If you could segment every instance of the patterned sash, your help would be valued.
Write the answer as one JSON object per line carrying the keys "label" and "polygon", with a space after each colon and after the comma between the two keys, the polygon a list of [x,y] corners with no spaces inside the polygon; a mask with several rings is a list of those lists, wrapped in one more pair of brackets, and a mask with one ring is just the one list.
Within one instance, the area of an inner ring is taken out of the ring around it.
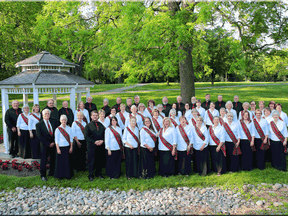
{"label": "patterned sash", "polygon": [[[250,143],[251,143],[252,139],[252,138],[251,134],[246,125],[244,122],[245,121],[241,119],[240,121],[242,128]],[[251,147],[252,151],[256,151],[255,145],[254,145],[252,146]]]}
{"label": "patterned sash", "polygon": [[22,112],[21,114],[22,118],[26,124],[27,126],[28,124],[28,119]]}
{"label": "patterned sash", "polygon": [[[160,129],[159,137],[161,141],[165,146],[167,148],[172,152],[173,151],[173,147],[163,136],[163,128]],[[177,160],[177,151],[176,149],[174,159]]]}
{"label": "patterned sash", "polygon": [[282,122],[284,120],[279,116],[279,118]]}
{"label": "patterned sash", "polygon": [[31,115],[36,119],[39,121],[40,121],[40,118],[38,117],[33,113]]}
{"label": "patterned sash", "polygon": [[145,127],[141,128],[143,129],[147,132],[154,142],[155,144],[157,140],[157,139],[156,135],[149,130],[149,129]]}
{"label": "patterned sash", "polygon": [[191,120],[194,127],[196,127],[196,122],[192,116]]}
{"label": "patterned sash", "polygon": [[136,113],[141,116],[143,122],[144,122],[144,118],[146,117],[142,116],[144,115],[138,112]]}
{"label": "patterned sash", "polygon": [[242,153],[239,146],[237,147],[236,148],[237,140],[237,139],[235,135],[228,124],[229,123],[224,122],[224,128],[234,144],[235,144],[233,151],[233,153],[232,154],[236,156],[242,154]]}
{"label": "patterned sash", "polygon": [[213,125],[213,116],[209,110],[208,108],[207,112],[211,122],[212,122]]}
{"label": "patterned sash", "polygon": [[253,121],[256,129],[262,141],[263,141],[260,147],[261,150],[265,150],[269,149],[269,145],[268,143],[264,143],[265,136],[263,131],[261,127],[260,126],[260,125],[256,119],[255,117],[253,120]]}
{"label": "patterned sash", "polygon": [[[88,123],[88,122],[84,114],[83,115],[83,120],[87,125]],[[82,110],[78,109],[78,113],[79,112]]]}
{"label": "patterned sash", "polygon": [[[212,139],[217,145],[218,146],[220,145],[220,141],[216,136],[213,129],[212,128],[212,124],[209,128],[209,132]],[[225,157],[226,157],[226,148],[224,143],[221,147],[221,151],[222,150]]]}
{"label": "patterned sash", "polygon": [[[188,136],[185,130],[181,124],[178,126],[178,127],[181,135],[185,142],[186,142],[187,146],[191,145],[190,144]],[[193,148],[190,148],[190,152],[187,151],[187,156],[189,154],[193,154]]]}
{"label": "patterned sash", "polygon": [[70,137],[68,133],[67,134],[66,130],[59,126],[58,128],[61,133],[67,141],[70,146]]}
{"label": "patterned sash", "polygon": [[152,109],[149,107],[147,107],[147,109],[151,116],[153,116],[152,113]]}
{"label": "patterned sash", "polygon": [[162,119],[164,119],[164,117],[160,114],[159,114]]}
{"label": "patterned sash", "polygon": [[157,120],[153,117],[151,118],[155,127],[157,131],[158,132],[161,128]]}
{"label": "patterned sash", "polygon": [[111,116],[109,114],[108,118],[111,119]]}
{"label": "patterned sash", "polygon": [[122,112],[119,112],[119,115],[121,120],[124,125],[125,123],[125,118]]}
{"label": "patterned sash", "polygon": [[223,121],[222,117],[219,118],[220,124],[222,127],[224,123],[224,119]]}
{"label": "patterned sash", "polygon": [[110,125],[108,128],[110,128],[110,129],[116,140],[118,144],[122,154],[122,159],[125,159],[125,155],[124,146],[123,146],[120,134]]}
{"label": "patterned sash", "polygon": [[178,125],[176,121],[171,117],[170,116],[171,121],[175,127],[175,129]]}
{"label": "patterned sash", "polygon": [[196,125],[195,130],[196,132],[199,137],[202,141],[205,141],[205,136],[204,135],[198,127]]}
{"label": "patterned sash", "polygon": [[136,141],[138,144],[138,154],[140,154],[140,142],[138,138],[128,126],[127,129],[132,136]]}
{"label": "patterned sash", "polygon": [[75,122],[77,125],[81,130],[84,136],[84,128],[82,124],[78,121],[75,121]]}
{"label": "patterned sash", "polygon": [[[277,126],[274,121],[271,121],[270,124],[272,129],[274,133],[281,142],[284,143],[285,139],[285,138],[282,133],[281,133],[277,127]],[[284,152],[287,153],[287,146],[288,145],[284,146]]]}

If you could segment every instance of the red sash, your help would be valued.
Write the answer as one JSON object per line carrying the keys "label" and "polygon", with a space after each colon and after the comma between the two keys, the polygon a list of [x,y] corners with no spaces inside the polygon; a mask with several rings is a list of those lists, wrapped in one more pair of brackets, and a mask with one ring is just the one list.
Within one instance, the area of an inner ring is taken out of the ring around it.
{"label": "red sash", "polygon": [[108,118],[111,119],[111,116],[109,114]]}
{"label": "red sash", "polygon": [[[281,133],[277,127],[277,126],[274,121],[271,121],[270,124],[272,129],[274,133],[281,142],[284,143],[285,139],[285,138],[282,133]],[[284,146],[284,152],[287,153],[287,146],[288,145]]]}
{"label": "red sash", "polygon": [[[178,127],[181,135],[185,142],[186,142],[187,146],[191,145],[190,144],[188,136],[185,130],[181,124],[178,126]],[[190,152],[187,151],[187,156],[189,154],[193,154],[193,148],[190,148]]]}
{"label": "red sash", "polygon": [[75,121],[75,122],[77,125],[81,130],[84,136],[84,128],[82,124],[78,121]]}
{"label": "red sash", "polygon": [[110,125],[109,127],[117,142],[119,146],[122,153],[122,159],[126,159],[125,158],[124,146],[123,146],[120,134]]}
{"label": "red sash", "polygon": [[175,127],[175,129],[178,125],[176,121],[171,117],[170,116],[171,121]]}
{"label": "red sash", "polygon": [[128,126],[127,129],[132,136],[136,141],[138,144],[138,154],[140,154],[140,142],[138,138],[132,131]]}
{"label": "red sash", "polygon": [[125,118],[122,112],[119,112],[119,115],[121,120],[124,125],[125,125]]}
{"label": "red sash", "polygon": [[59,126],[58,128],[61,133],[65,138],[69,144],[70,146],[70,137],[68,133],[67,134],[66,130]]}
{"label": "red sash", "polygon": [[[212,128],[212,124],[209,128],[209,132],[212,139],[217,145],[218,147],[220,143],[220,141],[216,136],[213,129]],[[226,157],[226,148],[224,143],[221,147],[221,151],[222,150],[225,157]]]}
{"label": "red sash", "polygon": [[160,113],[159,115],[163,120],[164,118]]}
{"label": "red sash", "polygon": [[141,129],[144,129],[149,135],[156,144],[157,138],[155,135],[155,134],[152,133],[148,128],[144,127]]}
{"label": "red sash", "polygon": [[212,122],[213,125],[213,116],[209,110],[208,108],[207,112],[211,122]]}
{"label": "red sash", "polygon": [[196,127],[196,122],[192,116],[191,120],[194,127]]}
{"label": "red sash", "polygon": [[138,115],[140,115],[144,123],[144,118],[145,118],[142,114],[137,112]]}
{"label": "red sash", "polygon": [[[251,144],[252,138],[251,134],[246,125],[244,122],[244,120],[240,120],[241,125],[243,130],[249,141]],[[252,151],[256,151],[255,145],[254,145],[252,146],[251,147]]]}
{"label": "red sash", "polygon": [[219,118],[220,124],[222,127],[224,123],[224,121],[221,117]]}
{"label": "red sash", "polygon": [[150,107],[147,107],[147,109],[151,116],[153,116],[152,113],[152,111]]}
{"label": "red sash", "polygon": [[[229,123],[224,122],[224,128],[234,144],[236,145],[237,143],[237,139],[233,132],[228,124]],[[239,146],[238,147],[234,146],[233,152],[232,154],[236,156],[242,154],[242,153]]]}
{"label": "red sash", "polygon": [[[83,112],[83,120],[87,125],[88,123],[88,122]],[[78,109],[78,112],[82,110]]]}
{"label": "red sash", "polygon": [[205,141],[205,136],[204,135],[198,127],[196,125],[195,130],[196,132],[199,137],[202,141]]}
{"label": "red sash", "polygon": [[22,112],[21,114],[22,118],[26,124],[27,126],[28,124],[28,119]]}
{"label": "red sash", "polygon": [[40,121],[40,117],[39,119],[34,113],[30,114],[39,121]]}
{"label": "red sash", "polygon": [[[261,127],[260,126],[260,125],[256,119],[255,117],[253,120],[253,121],[256,129],[262,141],[264,141],[265,137],[264,133]],[[269,149],[269,144],[267,143],[262,142],[261,146],[260,147],[261,150],[265,150]]]}
{"label": "red sash", "polygon": [[157,120],[153,117],[151,118],[155,127],[157,131],[158,132],[161,128]]}
{"label": "red sash", "polygon": [[279,116],[279,118],[282,122],[284,120]]}
{"label": "red sash", "polygon": [[[162,132],[163,134],[163,128],[160,129],[159,137],[161,141],[165,146],[167,148],[172,152],[173,150],[173,146],[164,138]],[[174,159],[177,160],[177,151],[175,151],[175,154]]]}

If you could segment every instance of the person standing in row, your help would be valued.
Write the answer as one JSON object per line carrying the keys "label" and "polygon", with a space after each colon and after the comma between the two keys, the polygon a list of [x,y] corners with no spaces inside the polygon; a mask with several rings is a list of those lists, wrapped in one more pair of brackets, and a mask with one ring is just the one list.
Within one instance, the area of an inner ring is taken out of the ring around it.
{"label": "person standing in row", "polygon": [[125,109],[126,105],[122,103],[121,105],[120,103],[120,113],[119,111],[116,115],[118,121],[118,125],[119,125],[122,131],[124,131],[125,127],[125,123],[126,119],[127,118],[129,117],[129,113],[125,111]]}
{"label": "person standing in row", "polygon": [[213,125],[213,119],[215,116],[219,116],[219,111],[215,109],[215,104],[214,102],[210,102],[210,109],[206,110],[205,114],[204,121],[206,125],[206,126],[208,130],[210,126]]}
{"label": "person standing in row", "polygon": [[85,106],[83,101],[80,101],[78,104],[77,108],[74,113],[74,121],[78,120],[77,119],[77,113],[81,111],[83,114],[83,121],[87,124],[91,123],[90,122],[90,119],[88,110],[85,109]]}
{"label": "person standing in row", "polygon": [[30,142],[32,154],[32,158],[35,159],[40,159],[40,141],[37,136],[36,131],[36,125],[40,120],[41,119],[40,108],[38,104],[35,104],[32,108],[32,112],[30,116],[29,114],[28,121],[28,125],[30,138]]}
{"label": "person standing in row", "polygon": [[208,110],[210,107],[210,102],[211,104],[210,98],[210,94],[206,94],[205,97],[205,101],[200,105],[206,110]]}
{"label": "person standing in row", "polygon": [[101,109],[105,111],[105,118],[110,115],[110,111],[109,100],[106,98],[104,98],[103,101],[103,107]]}
{"label": "person standing in row", "polygon": [[59,111],[59,116],[64,115],[66,115],[67,119],[67,124],[70,128],[71,127],[74,120],[74,115],[72,109],[68,108],[68,103],[67,101],[63,101],[62,106],[61,110],[60,108]]}
{"label": "person standing in row", "polygon": [[185,105],[186,104],[182,103],[182,97],[181,96],[177,96],[176,110],[177,112],[180,111],[182,116],[183,114],[184,116],[183,112],[184,114]]}
{"label": "person standing in row", "polygon": [[139,95],[135,95],[134,97],[134,101],[133,106],[134,104],[137,108],[138,110],[138,106],[140,102],[140,96]]}
{"label": "person standing in row", "polygon": [[142,117],[138,114],[137,113],[137,107],[134,105],[132,105],[131,110],[131,114],[129,114],[129,115],[126,119],[125,123],[125,127],[128,127],[130,124],[130,119],[133,117],[135,117],[136,121],[136,127],[138,127],[139,131],[143,126],[143,122]]}
{"label": "person standing in row", "polygon": [[133,98],[127,98],[126,101],[127,106],[125,107],[125,111],[130,114],[131,113],[132,99]]}
{"label": "person standing in row", "polygon": [[91,113],[94,109],[95,110],[97,111],[97,107],[96,104],[92,103],[93,99],[91,96],[88,96],[87,99],[87,101],[84,105],[86,110],[88,111],[90,120],[91,122]]}
{"label": "person standing in row", "polygon": [[202,107],[201,106],[201,100],[199,100],[201,99],[197,100],[196,105],[196,109],[201,117],[204,119],[206,110]]}
{"label": "person standing in row", "polygon": [[238,120],[237,116],[238,116],[236,111],[237,110],[233,109],[233,103],[231,101],[227,101],[225,105],[225,106],[227,113],[230,112],[234,113],[233,114],[233,121],[237,122],[236,121]]}
{"label": "person standing in row", "polygon": [[238,120],[241,120],[243,117],[244,112],[248,112],[250,121],[252,118],[252,113],[248,110],[250,105],[248,102],[244,102],[242,105],[243,109],[240,113],[239,111],[239,115]]}
{"label": "person standing in row", "polygon": [[117,114],[119,111],[120,113],[120,109],[121,101],[122,101],[121,97],[117,97],[116,99],[116,103],[113,107],[117,108],[116,109]]}
{"label": "person standing in row", "polygon": [[55,122],[57,128],[60,124],[59,118],[60,120],[60,118],[58,110],[55,106],[54,108],[54,101],[53,99],[49,99],[47,102],[47,105],[42,111],[45,109],[49,109],[51,111],[50,115],[50,119],[54,122]]}
{"label": "person standing in row", "polygon": [[172,109],[172,105],[168,103],[168,99],[165,95],[165,98],[164,96],[162,100],[163,106],[163,112],[165,115],[165,117],[168,117],[169,115],[170,109]]}
{"label": "person standing in row", "polygon": [[196,108],[196,104],[197,100],[195,96],[194,96],[192,97],[191,98],[191,103],[189,105],[189,109],[191,110],[195,108]]}
{"label": "person standing in row", "polygon": [[239,100],[239,96],[235,95],[234,97],[233,108],[236,112],[237,113],[237,117],[238,117],[240,112],[243,111],[243,107],[241,102]]}
{"label": "person standing in row", "polygon": [[219,111],[220,111],[220,108],[225,108],[226,101],[225,103],[223,100],[223,96],[222,95],[218,95],[218,100],[219,101],[215,102],[215,109]]}

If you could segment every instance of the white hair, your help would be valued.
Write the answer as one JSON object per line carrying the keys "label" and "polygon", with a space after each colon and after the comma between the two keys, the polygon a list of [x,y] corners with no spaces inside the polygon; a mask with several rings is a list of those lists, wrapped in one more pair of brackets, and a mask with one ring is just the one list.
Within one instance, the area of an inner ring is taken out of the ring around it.
{"label": "white hair", "polygon": [[103,99],[103,104],[105,101],[109,103],[109,100],[106,98]]}
{"label": "white hair", "polygon": [[171,109],[169,113],[169,117],[173,112],[176,116],[176,110],[175,109]]}
{"label": "white hair", "polygon": [[156,108],[159,109],[159,107],[162,107],[163,109],[163,105],[162,104],[158,104]]}
{"label": "white hair", "polygon": [[272,113],[272,118],[274,115],[278,115],[276,116],[280,117],[280,113],[276,110],[275,109]]}
{"label": "white hair", "polygon": [[22,111],[23,113],[25,108],[29,108],[30,109],[29,105],[28,104],[24,104],[22,108]]}
{"label": "white hair", "polygon": [[223,110],[226,112],[226,109],[223,107],[221,109],[220,107],[219,113],[222,109]]}
{"label": "white hair", "polygon": [[63,114],[63,115],[60,116],[60,121],[64,119],[65,119],[67,123],[67,116]]}
{"label": "white hair", "polygon": [[51,111],[50,110],[46,108],[46,110],[45,108],[42,112],[42,116],[44,116],[44,114],[48,112],[50,115],[51,113]]}
{"label": "white hair", "polygon": [[135,108],[136,108],[137,111],[137,109],[136,105],[132,105],[131,108],[131,110]]}
{"label": "white hair", "polygon": [[83,116],[84,116],[84,113],[81,111],[78,111],[77,113],[77,117],[79,113],[80,114]]}
{"label": "white hair", "polygon": [[192,115],[194,113],[199,113],[197,109],[195,108],[194,107],[191,111]]}
{"label": "white hair", "polygon": [[181,96],[177,96],[177,98],[181,98],[182,100],[182,97]]}
{"label": "white hair", "polygon": [[19,103],[19,101],[15,100],[14,101],[13,99],[12,104],[17,103]]}
{"label": "white hair", "polygon": [[228,118],[228,116],[232,116],[233,118],[234,114],[232,112],[228,112],[226,115]]}
{"label": "white hair", "polygon": [[245,105],[246,105],[250,106],[249,102],[244,102],[242,105],[243,109]]}
{"label": "white hair", "polygon": [[135,99],[137,97],[139,97],[140,100],[140,96],[139,95],[135,95],[134,98]]}
{"label": "white hair", "polygon": [[231,101],[227,101],[225,105],[226,109],[227,107],[228,106],[226,105],[231,104],[231,108],[233,108],[233,103]]}

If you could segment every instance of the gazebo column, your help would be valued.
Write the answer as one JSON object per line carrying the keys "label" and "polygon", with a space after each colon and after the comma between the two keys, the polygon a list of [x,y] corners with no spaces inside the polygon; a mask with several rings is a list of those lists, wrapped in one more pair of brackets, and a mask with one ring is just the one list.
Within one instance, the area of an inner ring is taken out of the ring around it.
{"label": "gazebo column", "polygon": [[8,93],[7,89],[1,89],[2,108],[2,114],[3,136],[3,141],[5,149],[5,153],[8,154],[9,154],[9,145],[8,138],[7,127],[5,121],[5,114],[6,112],[9,108],[9,104]]}
{"label": "gazebo column", "polygon": [[87,103],[87,99],[90,95],[90,88],[86,88],[86,101]]}
{"label": "gazebo column", "polygon": [[75,92],[76,94],[75,88],[71,88],[70,97],[70,107],[72,110],[74,114],[75,108]]}
{"label": "gazebo column", "polygon": [[28,94],[23,94],[23,106],[24,104],[28,105]]}
{"label": "gazebo column", "polygon": [[34,105],[37,104],[39,105],[39,97],[38,88],[33,87],[33,99]]}
{"label": "gazebo column", "polygon": [[57,94],[53,94],[54,107],[57,107]]}
{"label": "gazebo column", "polygon": [[77,106],[81,100],[81,93],[77,93]]}

